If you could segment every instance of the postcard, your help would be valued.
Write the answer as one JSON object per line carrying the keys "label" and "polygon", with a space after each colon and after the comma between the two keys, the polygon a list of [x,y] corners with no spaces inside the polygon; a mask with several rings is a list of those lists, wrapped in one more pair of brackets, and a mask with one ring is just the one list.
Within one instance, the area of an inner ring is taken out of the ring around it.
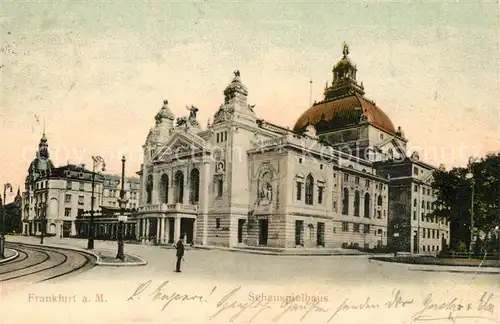
{"label": "postcard", "polygon": [[1,2],[0,219],[0,323],[382,323],[420,324],[500,323],[500,135],[498,49],[498,3],[491,1],[421,2],[357,1],[5,1]]}

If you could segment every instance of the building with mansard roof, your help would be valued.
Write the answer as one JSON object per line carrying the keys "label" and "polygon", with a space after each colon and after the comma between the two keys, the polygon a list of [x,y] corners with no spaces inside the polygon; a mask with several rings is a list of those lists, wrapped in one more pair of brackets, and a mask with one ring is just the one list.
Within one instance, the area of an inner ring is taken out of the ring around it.
{"label": "building with mansard roof", "polygon": [[[81,225],[84,214],[90,214],[93,190],[94,200],[94,207],[97,215],[102,208],[115,207],[118,195],[116,191],[121,182],[120,178],[110,174],[95,173],[94,182],[94,189],[92,190],[92,170],[85,169],[85,165],[68,164],[56,168],[49,158],[48,139],[43,133],[36,156],[30,165],[25,184],[25,191],[22,195],[21,204],[22,231],[23,235],[40,235],[43,229],[44,234],[65,237],[78,236],[88,224]],[[126,178],[129,202],[127,208],[136,208],[138,203],[138,178]],[[118,223],[115,215],[114,224]],[[106,233],[107,228],[101,230]]]}
{"label": "building with mansard roof", "polygon": [[175,119],[167,100],[155,117],[155,125],[149,132],[144,145],[144,161],[139,172],[141,181],[139,208],[137,215],[137,239],[158,244],[173,243],[182,236],[188,243],[225,246],[293,248],[298,247],[358,247],[372,248],[391,245],[399,250],[417,253],[438,251],[449,242],[449,224],[427,217],[434,207],[435,197],[430,188],[434,167],[419,160],[416,152],[408,156],[406,152],[407,141],[401,127],[396,128],[387,114],[365,95],[363,83],[357,83],[357,69],[350,59],[347,44],[342,57],[334,66],[332,84],[325,87],[324,98],[305,111],[298,119],[293,130],[268,122],[258,117],[258,106],[248,104],[248,88],[243,84],[240,72],[235,70],[232,80],[223,92],[224,100],[213,116],[213,122],[202,129],[197,119],[198,107],[188,106],[189,115]]}

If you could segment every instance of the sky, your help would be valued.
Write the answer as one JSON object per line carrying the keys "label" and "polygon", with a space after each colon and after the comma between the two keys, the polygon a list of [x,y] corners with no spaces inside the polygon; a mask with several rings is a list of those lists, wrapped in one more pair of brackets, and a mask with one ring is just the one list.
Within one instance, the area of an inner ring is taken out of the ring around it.
{"label": "sky", "polygon": [[168,99],[170,108],[177,117],[187,115],[186,105],[199,107],[198,120],[204,127],[223,101],[223,91],[237,68],[249,91],[248,102],[254,104],[257,117],[290,128],[310,103],[310,80],[312,80],[312,101],[321,101],[324,84],[332,79],[332,67],[341,57],[343,41],[349,45],[351,59],[358,67],[357,79],[364,84],[366,95],[388,114],[396,127],[400,125],[409,141],[408,151],[418,150],[421,159],[437,166],[442,163],[447,167],[466,165],[469,156],[481,156],[500,149],[499,26],[498,2],[421,2],[233,1],[2,1],[0,12],[1,33],[0,184],[9,183],[23,189],[28,167],[36,153],[44,122],[53,164],[83,163],[91,167],[91,156],[100,155],[105,159],[108,171],[120,173],[122,154],[127,158],[126,173],[133,176],[142,162],[142,146],[164,99]]}

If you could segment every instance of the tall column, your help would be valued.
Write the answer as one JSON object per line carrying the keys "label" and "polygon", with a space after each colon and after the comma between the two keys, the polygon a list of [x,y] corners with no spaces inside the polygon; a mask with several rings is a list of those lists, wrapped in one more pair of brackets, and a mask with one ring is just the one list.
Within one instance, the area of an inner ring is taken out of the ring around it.
{"label": "tall column", "polygon": [[364,218],[365,212],[365,207],[364,209],[365,203],[364,192],[363,194],[360,190],[360,201],[359,212],[359,216],[362,218]]}
{"label": "tall column", "polygon": [[170,230],[170,217],[169,217],[165,219],[165,236],[167,244],[169,242]]}
{"label": "tall column", "polygon": [[190,199],[190,181],[189,166],[186,166],[184,170],[185,174],[184,188],[183,203],[184,204],[190,204],[189,197]]}
{"label": "tall column", "polygon": [[[199,208],[198,213],[199,215],[196,223],[197,231],[202,231],[202,244],[207,246],[208,238],[208,218],[209,196],[209,190],[211,182],[210,165],[209,161],[204,161],[202,167],[200,174],[200,197],[198,207]],[[197,228],[201,226],[203,228]],[[201,223],[199,220],[202,220]]]}
{"label": "tall column", "polygon": [[162,218],[158,217],[156,219],[156,241],[157,243],[161,243],[160,239],[161,231],[161,219]]}
{"label": "tall column", "polygon": [[146,238],[146,220],[144,217],[142,220],[142,242],[145,242]]}
{"label": "tall column", "polygon": [[164,229],[163,226],[164,217],[162,214],[162,216],[158,218],[158,227],[159,235],[158,242],[161,244],[163,244]]}
{"label": "tall column", "polygon": [[151,201],[153,205],[155,204],[159,204],[159,178],[158,180],[159,175],[157,172],[153,172],[155,173],[152,173],[153,177],[153,182],[152,199]]}
{"label": "tall column", "polygon": [[168,202],[169,204],[177,202],[175,200],[175,181],[174,176],[175,174],[172,169],[169,175],[169,179],[168,194]]}
{"label": "tall column", "polygon": [[176,241],[179,240],[181,232],[181,217],[178,215],[177,214],[175,218],[174,231],[174,242],[178,242]]}
{"label": "tall column", "polygon": [[168,243],[168,219],[166,216],[163,220],[163,230],[164,228],[163,234],[164,232],[163,236],[163,239],[164,243]]}
{"label": "tall column", "polygon": [[195,218],[193,222],[193,242],[194,244],[197,240],[198,224],[198,222],[196,218]]}
{"label": "tall column", "polygon": [[76,226],[75,221],[72,221],[71,224],[71,234],[72,236],[76,235]]}
{"label": "tall column", "polygon": [[150,230],[150,219],[148,218],[146,218],[146,239],[149,240]]}

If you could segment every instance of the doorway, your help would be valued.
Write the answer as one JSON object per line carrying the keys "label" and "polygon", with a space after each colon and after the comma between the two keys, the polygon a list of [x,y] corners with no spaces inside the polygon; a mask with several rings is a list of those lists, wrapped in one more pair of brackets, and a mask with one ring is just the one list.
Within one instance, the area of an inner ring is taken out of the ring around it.
{"label": "doorway", "polygon": [[[415,230],[413,237],[413,253],[418,253],[418,235],[416,231]],[[397,251],[396,248],[395,246],[395,251]]]}
{"label": "doorway", "polygon": [[191,218],[181,218],[181,227],[180,229],[181,233],[181,237],[183,240],[185,236],[186,238],[186,243],[189,244],[193,243],[194,223],[195,219]]}
{"label": "doorway", "polygon": [[325,223],[323,222],[318,222],[317,225],[317,246],[322,246],[323,248],[325,244],[324,241]]}
{"label": "doorway", "polygon": [[303,245],[302,243],[303,241],[303,235],[304,221],[302,220],[296,220],[295,223],[295,244],[296,246]]}
{"label": "doorway", "polygon": [[238,243],[242,243],[243,241],[243,228],[245,221],[245,219],[239,219],[238,222]]}
{"label": "doorway", "polygon": [[175,223],[175,219],[173,218],[168,218],[168,226],[169,230],[168,243],[174,243],[174,237]]}
{"label": "doorway", "polygon": [[268,220],[266,219],[260,219],[259,222],[259,245],[267,246],[268,234]]}
{"label": "doorway", "polygon": [[65,239],[66,238],[70,237],[71,233],[71,221],[63,221],[63,230],[62,235]]}

